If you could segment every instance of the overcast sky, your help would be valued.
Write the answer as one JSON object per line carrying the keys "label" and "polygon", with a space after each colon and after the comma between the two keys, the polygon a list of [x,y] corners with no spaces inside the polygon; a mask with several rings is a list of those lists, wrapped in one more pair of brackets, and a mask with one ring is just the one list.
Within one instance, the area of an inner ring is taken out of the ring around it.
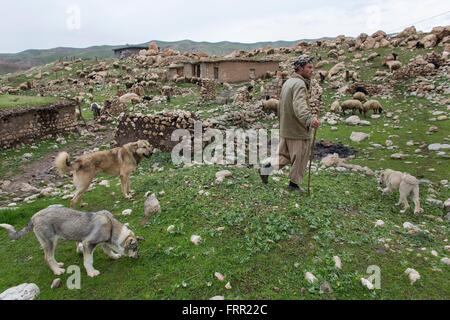
{"label": "overcast sky", "polygon": [[[339,1],[331,0],[261,0],[255,1],[233,0],[146,0],[0,0],[0,7],[2,14],[0,21],[0,52],[17,52],[29,49],[44,49],[62,46],[77,47],[84,47],[107,44],[114,45],[143,43],[153,39],[169,41],[188,39],[199,41],[227,41],[250,42],[307,39],[341,35],[356,36],[362,32],[371,33],[381,29],[387,32],[399,31],[415,22],[450,11],[450,0],[343,0]],[[419,30],[427,31],[438,25],[450,25],[450,13],[416,24]]]}

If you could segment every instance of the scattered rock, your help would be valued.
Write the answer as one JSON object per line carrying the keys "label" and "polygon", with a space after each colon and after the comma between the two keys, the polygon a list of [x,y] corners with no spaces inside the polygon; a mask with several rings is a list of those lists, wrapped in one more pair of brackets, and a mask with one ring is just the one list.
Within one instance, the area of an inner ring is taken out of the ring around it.
{"label": "scattered rock", "polygon": [[309,282],[307,283],[313,284],[319,281],[318,280],[311,272],[306,272],[305,275],[305,279]]}
{"label": "scattered rock", "polygon": [[335,263],[335,267],[340,270],[342,269],[342,262],[340,258],[341,257],[335,256],[334,255],[333,259]]}
{"label": "scattered rock", "polygon": [[201,236],[196,235],[192,235],[190,239],[191,242],[195,245],[199,245],[202,241],[202,240]]}
{"label": "scattered rock", "polygon": [[359,132],[353,132],[350,137],[351,141],[356,142],[361,142],[369,138],[369,135],[365,133]]}
{"label": "scattered rock", "polygon": [[405,274],[409,277],[411,285],[414,285],[421,277],[419,273],[416,270],[409,268],[405,271]]}
{"label": "scattered rock", "polygon": [[333,290],[331,286],[328,282],[325,282],[321,284],[320,289],[320,293],[323,294],[328,294],[333,293]]}
{"label": "scattered rock", "polygon": [[58,279],[54,279],[51,285],[51,289],[56,289],[61,287],[62,282],[60,278],[56,278]]}
{"label": "scattered rock", "polygon": [[450,149],[450,144],[442,144],[436,143],[438,144],[432,144],[428,146],[429,151],[438,151],[443,150]]}
{"label": "scattered rock", "polygon": [[123,216],[130,216],[132,213],[132,209],[125,209],[127,210],[123,210],[122,213]]}
{"label": "scattered rock", "polygon": [[421,232],[421,229],[413,224],[409,222],[405,222],[402,227],[410,233],[417,233]]}
{"label": "scattered rock", "polygon": [[26,283],[18,286],[7,289],[7,290],[0,294],[0,300],[33,300],[38,296],[40,292],[39,287],[35,284],[30,284]]}
{"label": "scattered rock", "polygon": [[223,182],[225,178],[232,177],[232,173],[230,171],[226,170],[222,171],[220,171],[216,173],[216,184],[221,184]]}
{"label": "scattered rock", "polygon": [[392,154],[391,157],[391,159],[398,160],[402,160],[406,158],[407,156],[407,155],[400,153],[395,153],[397,154]]}
{"label": "scattered rock", "polygon": [[359,125],[361,121],[361,119],[357,116],[352,116],[348,118],[345,121],[346,124],[351,125]]}
{"label": "scattered rock", "polygon": [[148,197],[144,204],[144,216],[141,222],[141,225],[145,225],[148,221],[151,216],[153,215],[161,212],[161,209],[160,204],[155,194],[153,194],[149,197]]}
{"label": "scattered rock", "polygon": [[24,161],[28,161],[32,159],[33,155],[32,153],[26,153],[24,154],[23,154],[21,158],[23,162]]}
{"label": "scattered rock", "polygon": [[444,202],[444,209],[448,212],[450,212],[450,198],[448,199]]}
{"label": "scattered rock", "polygon": [[381,220],[377,220],[375,224],[376,227],[383,227],[385,226],[385,222]]}
{"label": "scattered rock", "polygon": [[222,274],[218,272],[217,271],[214,275],[216,278],[217,279],[222,282],[225,281],[225,276]]}
{"label": "scattered rock", "polygon": [[375,288],[373,284],[368,280],[364,278],[361,278],[361,282],[363,286],[370,290],[374,290]]}

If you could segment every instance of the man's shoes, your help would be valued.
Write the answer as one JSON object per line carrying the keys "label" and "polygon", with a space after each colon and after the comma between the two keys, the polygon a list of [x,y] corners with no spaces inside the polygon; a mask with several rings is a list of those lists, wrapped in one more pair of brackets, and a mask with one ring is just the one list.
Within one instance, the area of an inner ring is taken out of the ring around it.
{"label": "man's shoes", "polygon": [[[267,185],[269,181],[269,176],[273,170],[273,169],[270,163],[268,164],[267,164],[260,169],[260,176],[260,177],[263,183]],[[261,172],[263,172],[266,174],[262,174]]]}
{"label": "man's shoes", "polygon": [[292,192],[295,192],[301,194],[305,193],[305,190],[304,189],[300,187],[296,184],[292,182],[291,181],[288,187],[288,190]]}

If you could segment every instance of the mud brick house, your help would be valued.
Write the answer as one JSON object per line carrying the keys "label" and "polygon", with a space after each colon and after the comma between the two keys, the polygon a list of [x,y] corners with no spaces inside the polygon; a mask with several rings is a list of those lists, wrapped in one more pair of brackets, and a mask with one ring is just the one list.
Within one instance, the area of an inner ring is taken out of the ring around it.
{"label": "mud brick house", "polygon": [[36,139],[41,138],[45,138],[67,133],[77,129],[76,110],[76,105],[72,102],[68,101],[40,107],[21,107],[12,109],[0,110],[0,149],[5,149],[13,147],[22,143],[31,143]]}
{"label": "mud brick house", "polygon": [[137,46],[125,46],[127,47],[116,48],[118,49],[113,49],[115,57],[120,59],[124,59],[134,55],[138,55],[141,50],[147,50],[148,48],[149,47]]}
{"label": "mud brick house", "polygon": [[[246,82],[264,77],[269,72],[275,72],[279,70],[279,65],[280,61],[274,60],[259,60],[247,58],[236,58],[234,59],[211,59],[184,63],[184,66],[182,76],[189,78],[197,77],[198,78],[215,80],[219,82],[235,83]],[[181,76],[181,69],[179,65],[174,66],[172,74],[176,73]]]}

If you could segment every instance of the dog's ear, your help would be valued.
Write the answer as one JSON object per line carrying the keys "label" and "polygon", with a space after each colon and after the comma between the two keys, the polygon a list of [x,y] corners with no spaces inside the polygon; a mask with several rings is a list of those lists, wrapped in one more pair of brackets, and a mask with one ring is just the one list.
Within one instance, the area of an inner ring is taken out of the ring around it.
{"label": "dog's ear", "polygon": [[136,237],[136,238],[138,242],[142,242],[146,240],[144,237],[140,236]]}
{"label": "dog's ear", "polygon": [[130,148],[134,151],[136,151],[139,147],[139,142],[135,142],[130,144]]}

